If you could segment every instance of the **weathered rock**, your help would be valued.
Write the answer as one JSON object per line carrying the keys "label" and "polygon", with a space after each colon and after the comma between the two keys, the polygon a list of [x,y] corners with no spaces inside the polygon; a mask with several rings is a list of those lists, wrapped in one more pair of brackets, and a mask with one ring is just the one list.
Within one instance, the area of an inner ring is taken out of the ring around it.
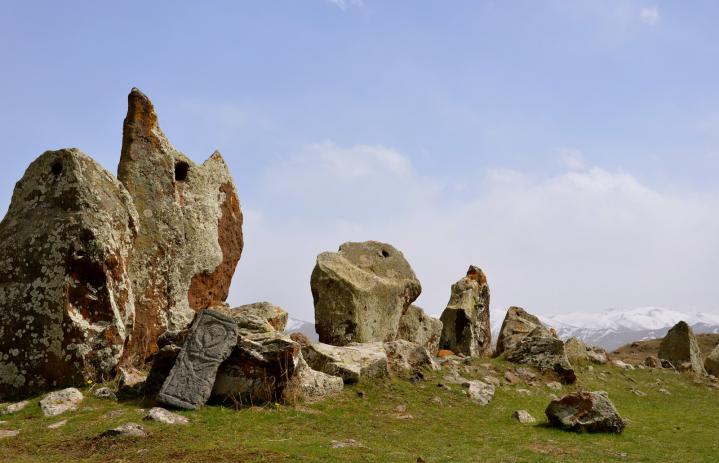
{"label": "weathered rock", "polygon": [[171,412],[163,408],[159,407],[154,407],[149,410],[145,415],[143,419],[147,421],[153,421],[158,422],[163,424],[174,425],[185,425],[189,423],[189,419],[185,417]]}
{"label": "weathered rock", "polygon": [[406,312],[400,317],[397,338],[409,341],[424,346],[432,355],[436,355],[438,351],[443,325],[441,321],[428,315],[419,307],[414,305],[410,305]]}
{"label": "weathered rock", "polygon": [[546,336],[551,336],[551,333],[544,326],[536,316],[530,314],[520,307],[510,307],[507,312],[498,336],[495,352],[496,357],[515,348],[524,338],[537,329],[541,329]]}
{"label": "weathered rock", "polygon": [[655,356],[651,355],[646,357],[644,361],[644,365],[650,368],[661,369],[662,365],[660,359]]}
{"label": "weathered rock", "polygon": [[384,343],[384,349],[386,353],[389,370],[399,376],[406,376],[415,374],[425,369],[437,371],[439,367],[424,346],[405,340],[399,340],[390,342]]}
{"label": "weathered rock", "polygon": [[27,400],[7,405],[0,409],[0,416],[9,414],[13,414],[23,410],[30,404]]}
{"label": "weathered rock", "polygon": [[52,392],[48,394],[39,402],[44,415],[47,417],[57,416],[67,412],[76,410],[84,398],[81,392],[75,388],[70,388]]}
{"label": "weathered rock", "polygon": [[634,366],[623,361],[618,359],[614,359],[609,363],[614,366],[621,369],[628,370],[634,370]]}
{"label": "weathered rock", "polygon": [[605,364],[608,362],[608,357],[606,351],[597,347],[589,347],[582,341],[579,338],[573,337],[565,341],[565,352],[569,361],[574,364],[575,363],[584,364],[588,363]]}
{"label": "weathered rock", "polygon": [[237,325],[229,315],[216,310],[206,309],[198,313],[190,329],[183,347],[178,355],[174,365],[157,396],[159,402],[175,407],[186,409],[196,409],[205,404],[210,397],[217,372],[220,364],[226,360],[237,343],[238,333]]}
{"label": "weathered rock", "polygon": [[352,344],[341,347],[320,343],[316,343],[303,349],[303,356],[311,368],[333,376],[339,376],[347,383],[355,383],[363,379],[383,378],[389,376],[387,355],[381,343]]}
{"label": "weathered rock", "polygon": [[144,392],[144,388],[147,377],[147,375],[143,372],[131,367],[122,368],[121,366],[118,370],[117,378],[118,380],[118,394],[125,396],[136,396]]}
{"label": "weathered rock", "polygon": [[93,395],[97,398],[110,400],[115,401],[118,399],[115,393],[110,388],[106,387],[101,387],[94,391]]}
{"label": "weathered rock", "polygon": [[551,390],[556,391],[560,391],[562,388],[562,384],[558,382],[549,382],[545,385]]}
{"label": "weathered rock", "polygon": [[524,410],[518,410],[513,412],[512,417],[514,419],[518,422],[522,424],[532,424],[536,422],[536,420],[528,411]]}
{"label": "weathered rock", "polygon": [[135,245],[130,270],[135,291],[135,324],[125,357],[127,361],[143,361],[157,350],[156,338],[167,330],[177,331],[189,325],[196,311],[221,304],[227,299],[230,283],[243,248],[242,215],[233,180],[221,155],[216,151],[203,165],[197,165],[171,145],[159,127],[157,115],[150,100],[136,88],[128,95],[128,112],[124,122],[122,151],[117,175],[131,196],[139,214],[139,233]]}
{"label": "weathered rock", "polygon": [[489,306],[490,302],[490,291],[485,274],[478,267],[470,266],[466,276],[452,286],[450,300],[440,319],[443,324],[440,345],[441,349],[448,349],[454,352],[470,356],[483,356],[491,354],[491,332]]}
{"label": "weathered rock", "polygon": [[121,426],[108,430],[101,434],[102,437],[140,437],[140,438],[149,436],[144,427],[139,424],[135,423],[127,423]]}
{"label": "weathered rock", "polygon": [[312,341],[303,333],[299,332],[295,332],[290,334],[290,338],[294,341],[298,343],[302,348],[307,347],[312,344]]}
{"label": "weathered rock", "polygon": [[686,322],[680,321],[673,327],[668,332],[660,344],[658,358],[667,360],[675,365],[680,365],[688,361],[691,365],[690,371],[696,374],[705,375],[706,373],[702,360],[700,349],[692,330]]}
{"label": "weathered rock", "polygon": [[240,319],[244,317],[253,316],[265,320],[275,331],[284,332],[288,319],[288,314],[283,309],[268,302],[258,302],[256,303],[244,305],[233,309],[233,317]]}
{"label": "weathered rock", "polygon": [[300,357],[296,375],[289,393],[285,395],[286,399],[296,391],[298,396],[306,402],[313,402],[341,393],[344,387],[344,382],[342,378],[314,370],[308,366],[304,358]]}
{"label": "weathered rock", "polygon": [[551,402],[545,412],[551,426],[567,430],[581,432],[594,432],[621,433],[626,425],[609,399],[606,392],[599,391],[597,392],[578,392],[572,393]]}
{"label": "weathered rock", "polygon": [[542,371],[554,371],[558,376],[561,382],[565,384],[573,384],[576,380],[576,376],[573,368],[566,356],[564,349],[564,344],[560,339],[548,335],[545,329],[540,327],[536,329],[520,341],[518,345],[511,350],[505,353],[506,359],[511,362],[530,365]]}
{"label": "weathered rock", "polygon": [[483,406],[487,405],[493,399],[495,392],[495,388],[493,385],[482,382],[482,381],[475,380],[466,382],[462,385],[467,389],[467,393],[471,400]]}
{"label": "weathered rock", "polygon": [[390,245],[373,241],[358,243],[343,243],[336,253],[326,252],[319,255],[311,277],[311,286],[315,308],[316,328],[321,342],[341,346],[354,342],[362,343],[392,341],[396,339],[401,316],[421,293],[421,285],[402,253]]}
{"label": "weathered rock", "polygon": [[0,226],[0,400],[43,392],[52,387],[80,385],[89,380],[98,381],[110,377],[122,354],[125,341],[133,322],[134,312],[133,292],[128,274],[129,258],[137,230],[138,217],[127,191],[110,173],[76,148],[45,152],[29,166],[23,177],[16,185],[10,207]]}
{"label": "weathered rock", "polygon": [[719,345],[712,350],[710,354],[706,357],[704,366],[707,373],[715,376],[719,377]]}

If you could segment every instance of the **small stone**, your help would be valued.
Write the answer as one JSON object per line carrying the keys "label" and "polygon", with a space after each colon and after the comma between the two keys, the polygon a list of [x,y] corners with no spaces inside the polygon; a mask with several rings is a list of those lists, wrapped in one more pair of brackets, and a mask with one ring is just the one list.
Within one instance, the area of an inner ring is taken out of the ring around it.
{"label": "small stone", "polygon": [[469,381],[462,385],[467,389],[467,393],[471,400],[483,406],[487,405],[493,399],[495,392],[494,386],[480,381]]}
{"label": "small stone", "polygon": [[440,396],[435,396],[429,401],[432,403],[437,405],[441,405],[443,402]]}
{"label": "small stone", "polygon": [[66,419],[64,420],[63,420],[53,424],[47,426],[47,428],[53,430],[58,429],[64,426],[68,423],[68,420]]}
{"label": "small stone", "polygon": [[125,411],[123,410],[112,410],[104,415],[105,418],[111,419],[124,415]]}
{"label": "small stone", "polygon": [[506,371],[504,375],[504,379],[511,385],[516,385],[522,382],[522,379],[511,371]]}
{"label": "small stone", "polygon": [[399,405],[393,410],[397,413],[406,413],[407,411],[407,407],[404,405]]}
{"label": "small stone", "polygon": [[353,439],[346,439],[341,441],[333,440],[332,443],[332,449],[353,448],[357,448],[364,447],[364,445]]}
{"label": "small stone", "polygon": [[512,413],[512,417],[520,423],[523,424],[531,424],[536,422],[536,420],[530,413],[525,410],[518,410]]}
{"label": "small stone", "polygon": [[531,395],[531,391],[527,389],[518,389],[515,391],[519,394],[523,395],[527,395],[527,396]]}
{"label": "small stone", "polygon": [[15,437],[19,435],[19,431],[15,430],[0,430],[0,439]]}
{"label": "small stone", "polygon": [[0,410],[0,415],[11,414],[16,413],[24,409],[29,405],[29,401],[23,401],[8,405]]}
{"label": "small stone", "polygon": [[43,412],[46,417],[56,416],[67,412],[76,410],[84,398],[81,392],[75,388],[70,388],[49,393],[40,401],[40,405]]}
{"label": "small stone", "polygon": [[148,411],[143,419],[147,421],[154,421],[165,424],[172,425],[185,425],[189,423],[188,418],[171,412],[163,408],[159,407],[154,407]]}
{"label": "small stone", "polygon": [[107,431],[102,434],[103,437],[147,437],[148,435],[143,426],[135,423],[127,423],[125,424]]}
{"label": "small stone", "polygon": [[550,382],[545,385],[551,390],[555,391],[559,391],[563,388],[562,387],[561,383],[557,382]]}
{"label": "small stone", "polygon": [[94,397],[102,399],[112,400],[113,401],[117,401],[117,397],[116,395],[110,388],[106,387],[102,387],[98,389],[93,393]]}
{"label": "small stone", "polygon": [[618,368],[626,370],[634,370],[634,366],[631,365],[621,360],[617,359],[610,361],[612,365]]}
{"label": "small stone", "polygon": [[486,376],[481,379],[485,382],[485,383],[490,384],[496,387],[498,387],[501,385],[501,381],[497,378],[493,376]]}
{"label": "small stone", "polygon": [[637,389],[631,389],[631,392],[635,395],[639,397],[643,397],[647,394],[642,391]]}

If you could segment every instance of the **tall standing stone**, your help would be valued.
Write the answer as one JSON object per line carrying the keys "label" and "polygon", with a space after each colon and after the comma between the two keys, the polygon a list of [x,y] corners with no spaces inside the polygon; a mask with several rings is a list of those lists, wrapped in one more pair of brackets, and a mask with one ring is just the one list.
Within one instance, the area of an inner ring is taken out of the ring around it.
{"label": "tall standing stone", "polygon": [[29,166],[22,179],[17,183],[9,210],[0,225],[0,401],[12,396],[33,394],[50,388],[85,384],[86,380],[101,381],[110,377],[121,356],[134,316],[134,296],[128,269],[132,246],[137,232],[138,218],[132,200],[123,186],[97,163],[76,148],[45,152]]}
{"label": "tall standing stone", "polygon": [[388,244],[372,241],[367,242],[342,244],[336,253],[326,252],[319,255],[311,277],[311,286],[315,308],[316,328],[321,342],[341,346],[354,342],[379,342],[396,340],[400,318],[409,306],[421,294],[421,286],[412,269],[401,252]]}
{"label": "tall standing stone", "polygon": [[706,374],[703,363],[699,346],[691,328],[686,322],[681,321],[669,330],[667,334],[661,342],[658,357],[663,360],[667,360],[676,366],[686,363],[691,363],[691,371],[697,374]]}
{"label": "tall standing stone", "polygon": [[475,266],[470,266],[466,276],[452,286],[450,300],[440,319],[443,325],[440,348],[471,356],[485,356],[491,354],[491,333],[489,308],[490,302],[490,292],[486,277],[482,270]]}
{"label": "tall standing stone", "polygon": [[196,311],[215,305],[220,305],[227,299],[230,283],[243,248],[242,215],[234,184],[226,164],[217,151],[203,165],[197,165],[171,145],[159,127],[157,115],[150,100],[136,88],[128,96],[128,112],[124,124],[122,150],[117,176],[129,191],[139,214],[140,225],[130,270],[135,290],[136,321],[128,349],[128,361],[137,360],[141,362],[156,350],[156,338],[167,330],[176,331],[188,326]]}

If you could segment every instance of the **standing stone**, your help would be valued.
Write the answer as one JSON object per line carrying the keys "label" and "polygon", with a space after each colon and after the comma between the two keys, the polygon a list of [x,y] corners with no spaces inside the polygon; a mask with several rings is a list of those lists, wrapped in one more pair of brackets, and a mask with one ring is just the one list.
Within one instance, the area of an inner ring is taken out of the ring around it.
{"label": "standing stone", "polygon": [[707,357],[704,365],[707,373],[715,376],[719,377],[719,345],[717,345]]}
{"label": "standing stone", "polygon": [[7,215],[0,224],[0,401],[10,397],[31,395],[55,387],[85,384],[87,380],[100,381],[110,377],[121,356],[134,316],[134,299],[128,269],[132,246],[137,232],[138,217],[131,199],[124,187],[109,173],[89,157],[75,148],[46,152],[32,163],[16,186]]}
{"label": "standing stone", "polygon": [[706,374],[702,360],[700,349],[692,330],[686,322],[680,321],[673,327],[668,332],[662,341],[660,345],[658,356],[660,359],[667,360],[675,365],[680,365],[687,362],[691,365],[690,369],[693,373],[704,375]]}
{"label": "standing stone", "polygon": [[550,333],[544,326],[537,317],[527,312],[522,308],[518,307],[510,307],[507,312],[498,336],[495,352],[495,356],[501,355],[507,351],[514,349],[521,341],[525,337],[538,328],[543,329],[549,337]]}
{"label": "standing stone", "polygon": [[400,318],[410,305],[421,293],[421,285],[402,253],[390,245],[373,241],[358,243],[344,243],[336,253],[326,252],[319,255],[311,277],[311,287],[315,306],[316,328],[321,342],[341,346],[354,342],[362,343],[392,341],[396,339]]}
{"label": "standing stone", "polygon": [[232,317],[216,310],[206,309],[198,314],[190,329],[184,344],[169,375],[165,381],[157,397],[158,401],[167,405],[185,409],[196,409],[205,404],[211,394],[217,372],[220,365],[229,356],[237,342],[238,335],[237,326]]}
{"label": "standing stone", "polygon": [[441,317],[443,325],[440,343],[440,348],[470,356],[486,356],[491,354],[491,334],[489,306],[490,302],[490,292],[486,277],[482,270],[475,266],[470,266],[466,276],[452,286],[450,300]]}
{"label": "standing stone", "polygon": [[197,165],[171,145],[159,127],[157,115],[150,100],[136,88],[128,96],[128,112],[124,124],[122,149],[117,178],[124,184],[132,198],[139,214],[139,233],[135,246],[130,271],[135,291],[136,324],[126,354],[127,361],[141,363],[157,350],[156,338],[167,330],[178,331],[190,324],[196,311],[223,303],[227,299],[230,283],[243,248],[242,215],[233,180],[221,155],[216,151],[203,165]]}
{"label": "standing stone", "polygon": [[436,355],[439,349],[439,342],[441,337],[443,325],[441,321],[428,315],[419,307],[414,305],[410,305],[406,312],[401,316],[399,324],[397,338],[419,344],[425,347],[432,355]]}
{"label": "standing stone", "polygon": [[600,391],[596,392],[577,392],[569,394],[559,399],[553,400],[547,408],[545,412],[551,426],[571,431],[597,433],[595,432],[621,433],[626,425],[613,404],[609,399],[606,392]]}

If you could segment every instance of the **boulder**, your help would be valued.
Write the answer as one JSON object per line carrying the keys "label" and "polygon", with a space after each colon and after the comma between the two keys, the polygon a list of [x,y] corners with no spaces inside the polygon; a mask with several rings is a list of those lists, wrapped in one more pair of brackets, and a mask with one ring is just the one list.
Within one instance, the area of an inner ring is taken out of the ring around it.
{"label": "boulder", "polygon": [[699,346],[691,328],[686,322],[680,321],[673,327],[668,332],[660,344],[658,358],[669,361],[674,365],[680,365],[687,362],[691,364],[690,371],[696,374],[706,375]]}
{"label": "boulder", "polygon": [[490,292],[486,277],[482,270],[475,266],[470,266],[465,276],[452,286],[450,300],[440,319],[443,323],[440,347],[461,354],[469,356],[485,356],[491,354],[491,332],[489,306],[490,302]]}
{"label": "boulder", "polygon": [[128,95],[128,112],[124,122],[121,157],[117,176],[131,196],[139,216],[139,231],[129,269],[134,288],[135,304],[135,324],[125,356],[127,362],[143,362],[158,349],[156,342],[159,335],[168,330],[179,331],[190,324],[196,311],[209,307],[222,305],[227,298],[231,280],[243,248],[242,215],[234,183],[222,156],[217,151],[201,165],[197,165],[171,145],[160,128],[155,110],[149,99],[136,88]]}
{"label": "boulder", "polygon": [[471,400],[483,406],[488,405],[493,398],[495,393],[495,387],[491,385],[478,380],[463,382],[463,387],[467,388],[467,394]]}
{"label": "boulder", "polygon": [[221,363],[226,360],[237,343],[238,335],[237,326],[232,317],[217,310],[207,309],[198,313],[188,332],[185,342],[175,361],[174,365],[157,396],[157,400],[161,403],[179,408],[194,410],[204,405],[211,395],[216,375]]}
{"label": "boulder", "polygon": [[407,311],[409,306],[421,293],[421,286],[412,269],[402,253],[390,245],[374,241],[342,243],[337,253],[326,252],[319,255],[311,277],[311,286],[315,309],[316,328],[321,342],[339,346],[343,346],[354,342],[359,343],[392,341],[396,339],[401,316]]}
{"label": "boulder", "polygon": [[384,343],[384,347],[387,357],[387,361],[390,371],[399,376],[410,376],[419,373],[425,369],[437,371],[439,367],[424,346],[404,340],[400,340]]}
{"label": "boulder", "polygon": [[304,358],[300,357],[296,375],[293,381],[293,387],[291,390],[303,400],[307,402],[314,402],[342,392],[344,386],[344,382],[342,378],[314,370],[307,364]]}
{"label": "boulder", "polygon": [[43,412],[44,416],[49,417],[57,416],[66,412],[76,410],[84,398],[82,393],[77,388],[68,388],[66,389],[52,392],[46,395],[40,402],[40,406]]}
{"label": "boulder", "polygon": [[504,353],[507,360],[514,363],[525,364],[536,368],[544,372],[548,371],[552,371],[556,373],[562,383],[567,384],[573,384],[576,380],[576,376],[573,368],[571,364],[568,360],[564,350],[564,343],[559,339],[553,336],[548,335],[544,328],[538,327],[527,336],[522,339],[516,347],[509,351]]}
{"label": "boulder", "polygon": [[565,341],[565,352],[569,361],[572,363],[587,363],[606,364],[608,361],[608,357],[606,353],[603,349],[595,347],[588,347],[581,339],[574,337],[572,337]]}
{"label": "boulder", "polygon": [[528,335],[539,328],[545,335],[549,336],[552,334],[544,326],[537,317],[527,312],[522,308],[518,307],[510,307],[507,312],[498,336],[495,352],[495,357],[513,349]]}
{"label": "boulder", "polygon": [[276,331],[283,332],[286,327],[288,319],[288,314],[283,309],[268,302],[259,302],[245,305],[233,309],[233,316],[240,319],[245,316],[251,315],[263,319]]}
{"label": "boulder", "polygon": [[410,305],[406,312],[400,317],[397,338],[419,344],[425,347],[432,355],[436,355],[438,351],[443,325],[441,321],[428,315],[419,307],[414,305]]}
{"label": "boulder", "polygon": [[330,345],[322,343],[316,343],[302,349],[304,357],[310,367],[330,375],[341,377],[345,383],[356,383],[363,379],[385,378],[389,376],[388,359],[382,343],[351,344],[343,347]]}
{"label": "boulder", "polygon": [[705,369],[707,373],[714,376],[719,377],[719,345],[717,345],[706,358],[704,363]]}
{"label": "boulder", "polygon": [[545,412],[551,426],[571,431],[597,433],[595,432],[612,433],[621,433],[626,425],[613,404],[609,399],[606,392],[599,391],[597,392],[577,392],[569,394],[559,399],[553,400],[547,408]]}
{"label": "boulder", "polygon": [[114,177],[89,157],[75,148],[47,151],[32,163],[16,186],[7,214],[0,224],[0,399],[32,395],[55,387],[84,385],[88,380],[99,382],[110,377],[123,354],[123,347],[131,329],[135,313],[133,292],[128,270],[133,245],[137,232],[138,215],[127,191]]}

